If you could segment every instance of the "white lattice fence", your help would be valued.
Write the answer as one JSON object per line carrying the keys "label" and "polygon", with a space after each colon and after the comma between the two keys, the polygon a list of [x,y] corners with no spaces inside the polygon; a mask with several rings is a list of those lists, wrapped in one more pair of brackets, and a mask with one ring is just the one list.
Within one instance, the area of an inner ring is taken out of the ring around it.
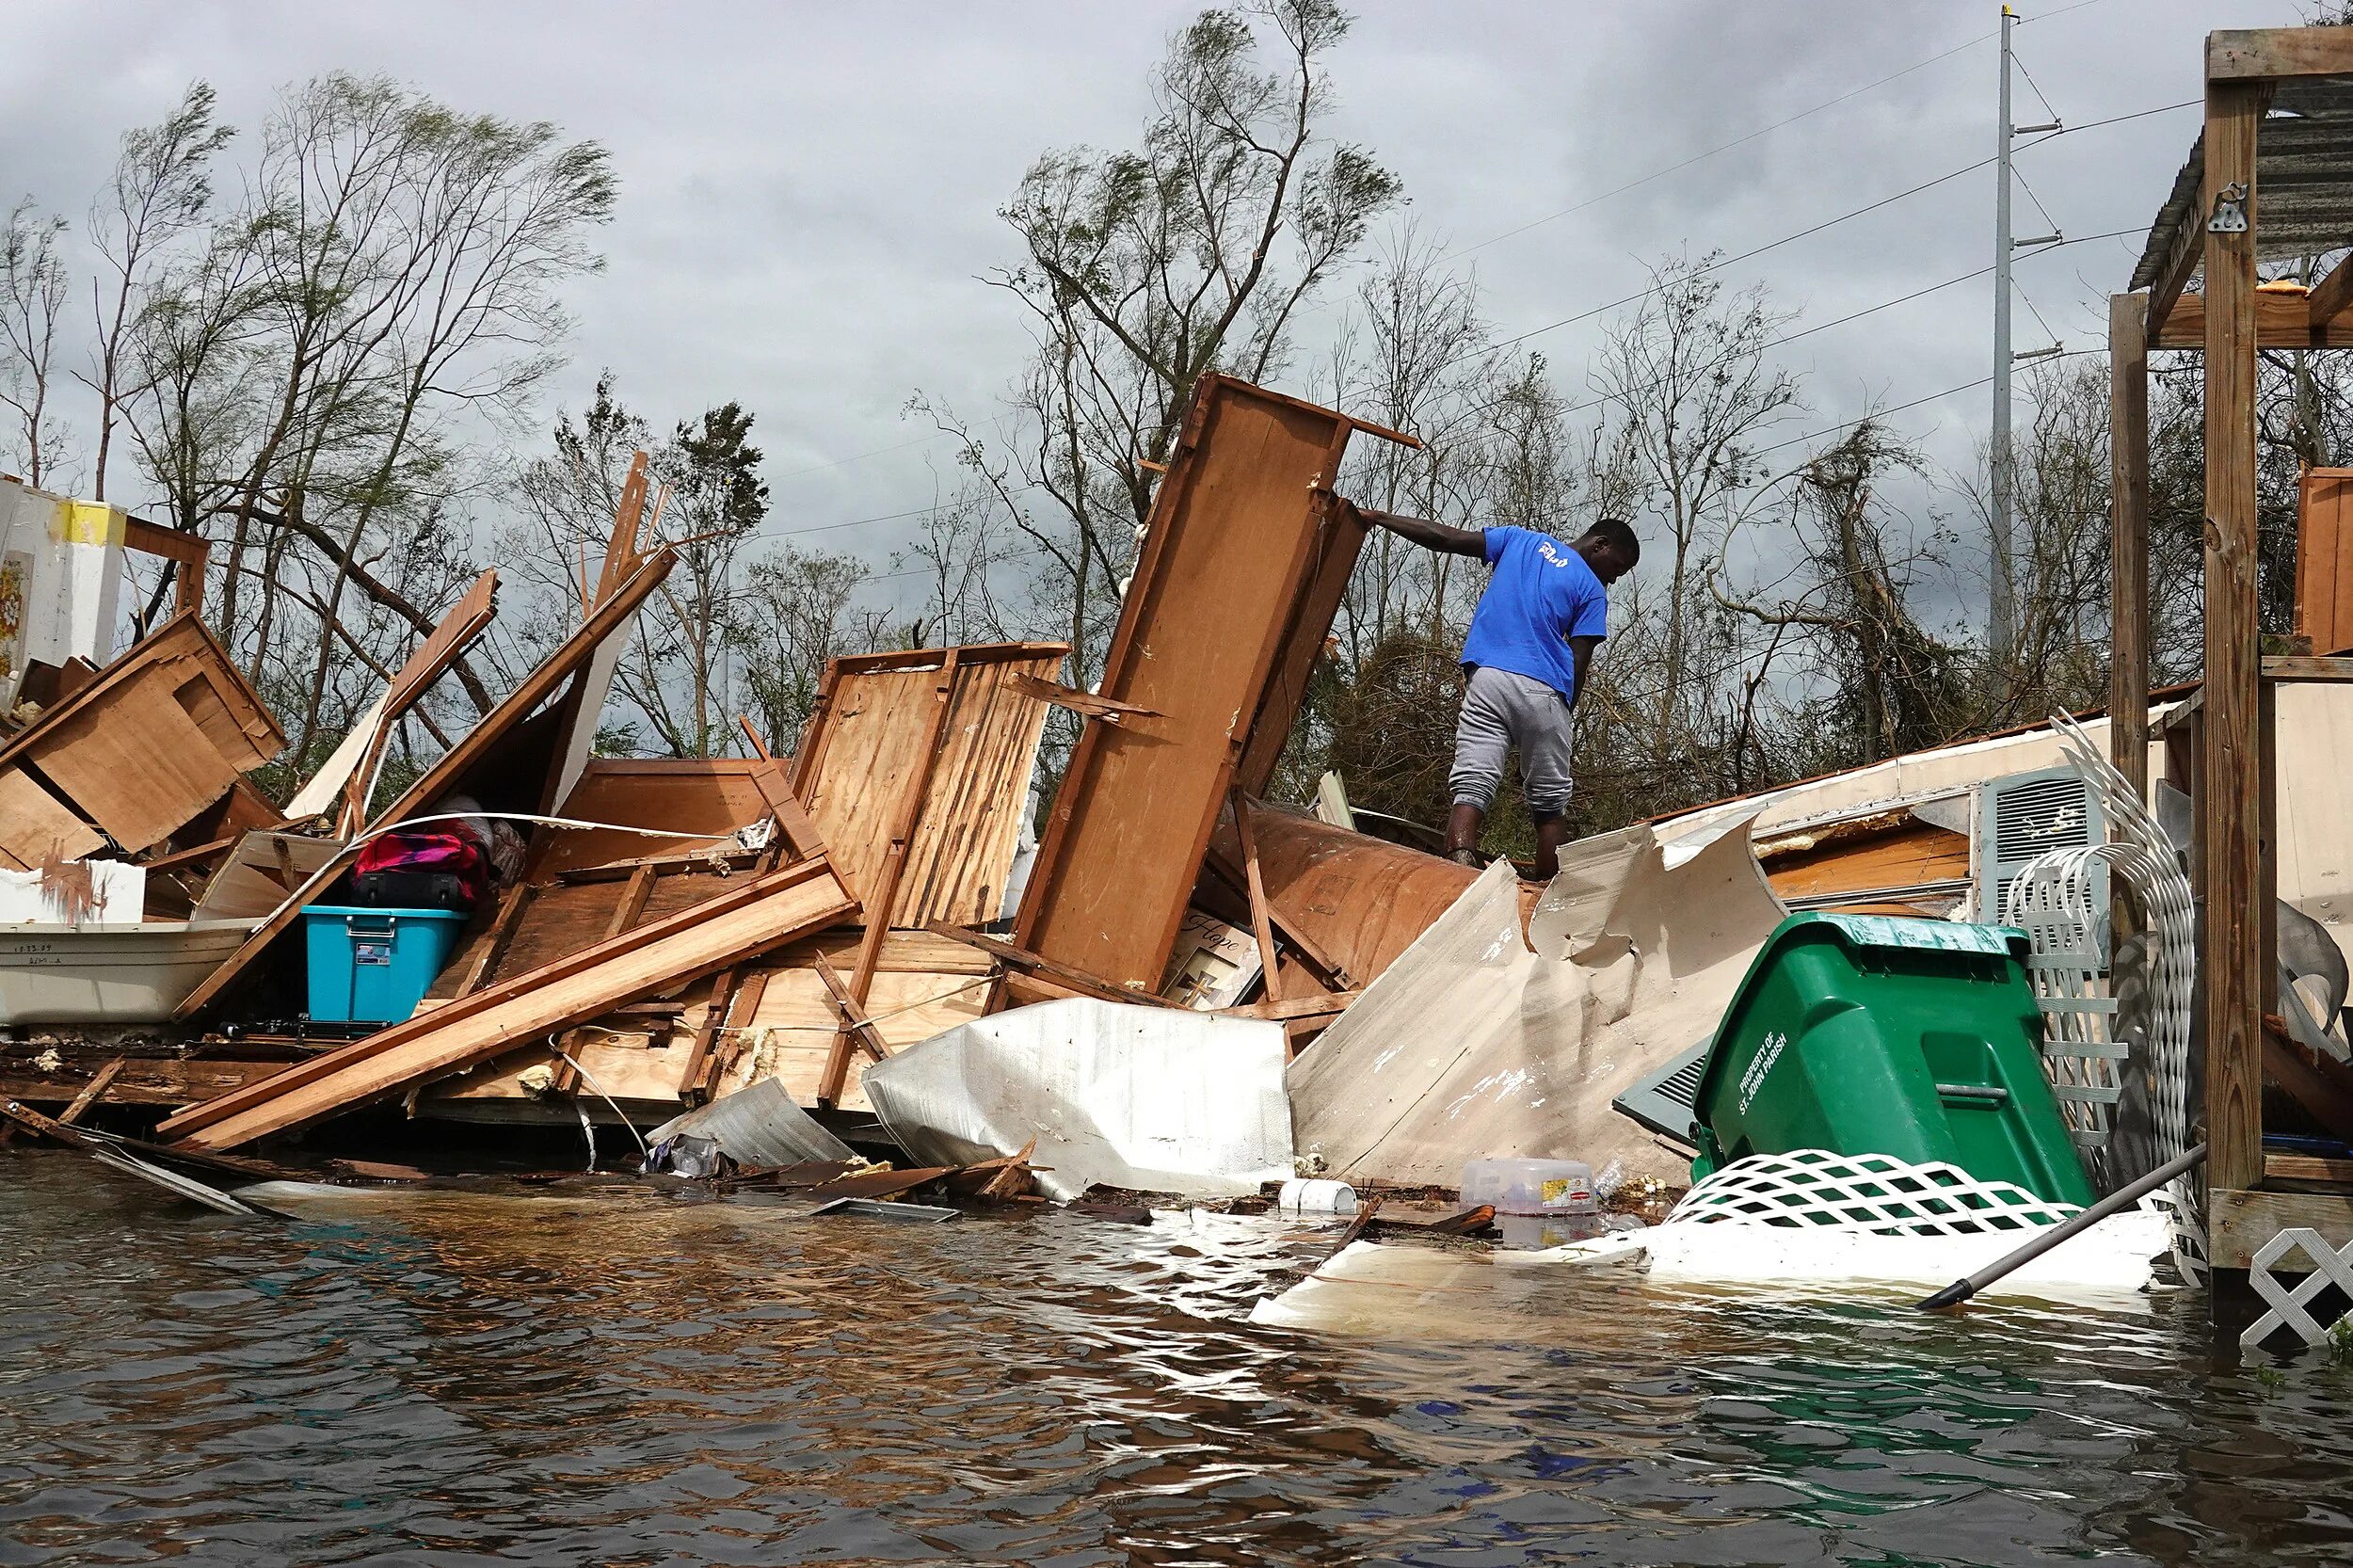
{"label": "white lattice fence", "polygon": [[1969,1235],[2027,1231],[2066,1219],[2079,1211],[2073,1206],[2048,1202],[2011,1183],[1981,1181],[1948,1162],[1913,1163],[1889,1155],[1845,1155],[1813,1149],[1749,1156],[1707,1176],[1692,1188],[1667,1217],[1666,1224],[1722,1223],[1845,1230],[1887,1235]]}

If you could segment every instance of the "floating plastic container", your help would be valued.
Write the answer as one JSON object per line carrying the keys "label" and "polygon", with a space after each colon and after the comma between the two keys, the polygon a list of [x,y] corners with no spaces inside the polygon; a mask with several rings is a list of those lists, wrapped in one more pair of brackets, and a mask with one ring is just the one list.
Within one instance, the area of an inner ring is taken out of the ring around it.
{"label": "floating plastic container", "polygon": [[1552,1216],[1593,1214],[1598,1207],[1591,1166],[1580,1160],[1512,1158],[1492,1158],[1471,1160],[1465,1165],[1461,1184],[1461,1203],[1466,1208],[1491,1204],[1498,1215]]}
{"label": "floating plastic container", "polygon": [[1886,1154],[1915,1163],[1950,1162],[1979,1180],[2011,1182],[2047,1201],[2087,1206],[2095,1199],[2040,1058],[2042,1019],[2024,967],[2030,946],[2023,931],[1895,917],[1801,914],[1787,918],[1767,940],[1723,1016],[1695,1096],[1701,1153],[1693,1167],[1695,1180],[1746,1155],[1815,1148],[1845,1155]]}
{"label": "floating plastic container", "polygon": [[1276,1206],[1283,1209],[1306,1212],[1353,1212],[1358,1205],[1358,1197],[1352,1185],[1338,1180],[1313,1178],[1295,1178],[1283,1182]]}
{"label": "floating plastic container", "polygon": [[313,905],[303,911],[307,952],[309,1012],[313,1021],[391,1023],[407,1020],[446,962],[469,916],[465,911]]}

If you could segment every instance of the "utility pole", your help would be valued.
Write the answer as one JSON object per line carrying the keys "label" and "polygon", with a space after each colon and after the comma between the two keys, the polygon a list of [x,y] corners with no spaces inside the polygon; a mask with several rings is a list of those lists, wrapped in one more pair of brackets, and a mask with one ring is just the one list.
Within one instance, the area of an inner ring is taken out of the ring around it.
{"label": "utility pole", "polygon": [[2012,139],[2017,135],[2057,131],[2059,121],[2023,127],[2011,123],[2012,28],[2017,17],[2007,3],[2001,7],[1993,304],[1993,401],[1990,448],[1992,589],[1987,637],[1988,656],[2001,662],[2010,655],[2018,632],[2013,527],[2015,484],[2011,408],[2011,371],[2016,360],[2041,358],[2057,351],[2057,345],[2015,356],[2010,348],[2011,258],[2018,249],[2060,243],[2058,232],[2020,242],[2011,235]]}
{"label": "utility pole", "polygon": [[2011,33],[2015,15],[2006,3],[2001,7],[1993,309],[1993,396],[1990,453],[1992,588],[1987,641],[1989,657],[1998,662],[2007,660],[2015,639],[2016,618],[2012,522],[2013,493],[2012,472],[2010,301],[2012,248],[2011,226]]}

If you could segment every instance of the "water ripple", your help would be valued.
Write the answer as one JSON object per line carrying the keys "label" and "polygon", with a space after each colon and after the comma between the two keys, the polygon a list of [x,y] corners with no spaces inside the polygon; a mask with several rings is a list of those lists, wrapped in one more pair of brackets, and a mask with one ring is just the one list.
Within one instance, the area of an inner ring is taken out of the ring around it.
{"label": "water ripple", "polygon": [[1499,1269],[1494,1312],[1430,1342],[1327,1339],[1247,1326],[1246,1313],[1329,1245],[1270,1222],[1196,1215],[1139,1229],[1054,1213],[936,1226],[809,1221],[768,1204],[688,1202],[642,1192],[358,1194],[282,1227],[184,1211],[54,1153],[0,1154],[0,1253],[10,1288],[0,1339],[0,1564],[1130,1563],[2036,1563],[2084,1560],[2220,1565],[2353,1560],[2353,1374],[2300,1366],[2278,1380],[2217,1365],[2189,1300],[2122,1317],[2014,1305],[1925,1320],[1890,1303],[1800,1302]]}

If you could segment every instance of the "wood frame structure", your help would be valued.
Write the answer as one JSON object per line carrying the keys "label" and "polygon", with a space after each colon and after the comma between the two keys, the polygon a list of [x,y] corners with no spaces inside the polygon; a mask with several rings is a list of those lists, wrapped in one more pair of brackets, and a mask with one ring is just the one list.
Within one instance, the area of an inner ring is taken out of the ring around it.
{"label": "wood frame structure", "polygon": [[[2343,264],[2306,292],[2258,290],[2258,240],[2264,229],[2257,148],[2276,94],[2341,93],[2317,79],[2353,76],[2353,29],[2313,27],[2213,32],[2206,40],[2202,168],[2186,208],[2162,216],[2142,273],[2148,289],[2111,299],[2112,452],[2112,743],[2116,765],[2145,792],[2148,784],[2149,613],[2148,354],[2153,347],[2201,349],[2204,401],[2204,678],[2199,699],[2193,872],[2205,912],[2200,952],[2209,1257],[2217,1270],[2247,1270],[2260,1245],[2284,1227],[2309,1224],[2341,1246],[2353,1237],[2353,1184],[2312,1192],[2308,1172],[2268,1168],[2262,1142],[2266,1023],[2276,990],[2272,684],[2280,680],[2353,679],[2353,660],[2261,658],[2257,624],[2257,389],[2261,349],[2353,346],[2353,267]],[[2332,173],[2345,205],[2353,209],[2353,178]],[[2184,292],[2202,266],[2203,295]],[[2309,1190],[2277,1191],[2288,1179]]]}

